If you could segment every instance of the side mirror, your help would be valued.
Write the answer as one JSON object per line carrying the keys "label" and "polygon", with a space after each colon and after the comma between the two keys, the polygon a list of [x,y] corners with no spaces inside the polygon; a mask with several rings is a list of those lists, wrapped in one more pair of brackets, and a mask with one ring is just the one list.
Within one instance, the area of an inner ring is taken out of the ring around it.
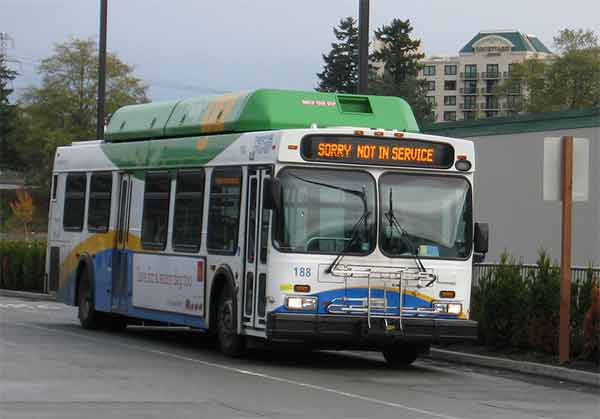
{"label": "side mirror", "polygon": [[474,253],[482,254],[486,254],[488,252],[489,242],[489,227],[488,223],[475,223],[474,228]]}
{"label": "side mirror", "polygon": [[263,200],[265,209],[278,210],[281,204],[281,184],[278,178],[270,177],[272,178],[265,179],[264,185]]}

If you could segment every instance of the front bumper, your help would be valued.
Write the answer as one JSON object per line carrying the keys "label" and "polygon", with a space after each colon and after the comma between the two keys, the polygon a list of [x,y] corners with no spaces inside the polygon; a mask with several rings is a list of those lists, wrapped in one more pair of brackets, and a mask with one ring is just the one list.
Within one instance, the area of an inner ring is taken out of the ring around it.
{"label": "front bumper", "polygon": [[371,325],[369,329],[366,316],[331,315],[288,313],[270,313],[267,320],[267,338],[273,342],[298,342],[318,345],[348,348],[376,348],[397,343],[411,343],[421,345],[427,345],[435,343],[453,342],[477,339],[477,322],[472,320],[454,319],[442,319],[415,317],[406,317],[402,319],[402,328],[395,320],[388,320],[387,327],[382,319],[371,319]]}

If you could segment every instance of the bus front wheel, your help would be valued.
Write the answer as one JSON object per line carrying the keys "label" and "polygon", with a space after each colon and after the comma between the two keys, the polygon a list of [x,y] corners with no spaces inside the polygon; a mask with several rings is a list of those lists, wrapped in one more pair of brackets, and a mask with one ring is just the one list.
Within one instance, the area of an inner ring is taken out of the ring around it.
{"label": "bus front wheel", "polygon": [[419,354],[418,348],[411,346],[391,346],[383,349],[382,353],[387,363],[392,367],[398,368],[399,367],[405,367],[411,365],[417,358]]}
{"label": "bus front wheel", "polygon": [[245,348],[245,342],[243,336],[237,335],[237,321],[235,315],[235,310],[233,296],[230,287],[225,287],[220,294],[217,310],[217,336],[219,347],[222,353],[229,356],[236,357],[241,356]]}

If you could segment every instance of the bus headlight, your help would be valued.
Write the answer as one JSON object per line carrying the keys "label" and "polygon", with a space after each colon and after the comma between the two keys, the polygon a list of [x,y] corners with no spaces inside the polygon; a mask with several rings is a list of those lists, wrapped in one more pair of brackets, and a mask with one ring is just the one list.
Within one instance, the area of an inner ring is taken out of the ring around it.
{"label": "bus headlight", "polygon": [[456,315],[462,314],[462,304],[460,303],[435,302],[431,305],[436,313],[446,313]]}
{"label": "bus headlight", "polygon": [[313,296],[286,296],[285,301],[285,307],[290,310],[316,311],[317,307],[318,298]]}
{"label": "bus headlight", "polygon": [[458,303],[449,303],[448,306],[448,313],[451,314],[459,315],[462,311],[462,304]]}

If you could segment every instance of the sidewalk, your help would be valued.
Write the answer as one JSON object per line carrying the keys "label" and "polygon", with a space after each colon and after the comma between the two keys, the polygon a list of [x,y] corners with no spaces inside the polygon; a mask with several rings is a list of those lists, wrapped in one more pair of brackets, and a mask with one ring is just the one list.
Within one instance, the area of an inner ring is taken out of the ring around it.
{"label": "sidewalk", "polygon": [[33,300],[52,301],[56,301],[55,295],[42,293],[23,291],[0,289],[0,296],[20,298]]}
{"label": "sidewalk", "polygon": [[483,367],[501,369],[505,370],[561,380],[576,383],[600,387],[600,373],[594,373],[568,368],[525,361],[520,361],[504,358],[472,354],[447,350],[432,348],[430,354],[431,359],[463,364],[474,365]]}

